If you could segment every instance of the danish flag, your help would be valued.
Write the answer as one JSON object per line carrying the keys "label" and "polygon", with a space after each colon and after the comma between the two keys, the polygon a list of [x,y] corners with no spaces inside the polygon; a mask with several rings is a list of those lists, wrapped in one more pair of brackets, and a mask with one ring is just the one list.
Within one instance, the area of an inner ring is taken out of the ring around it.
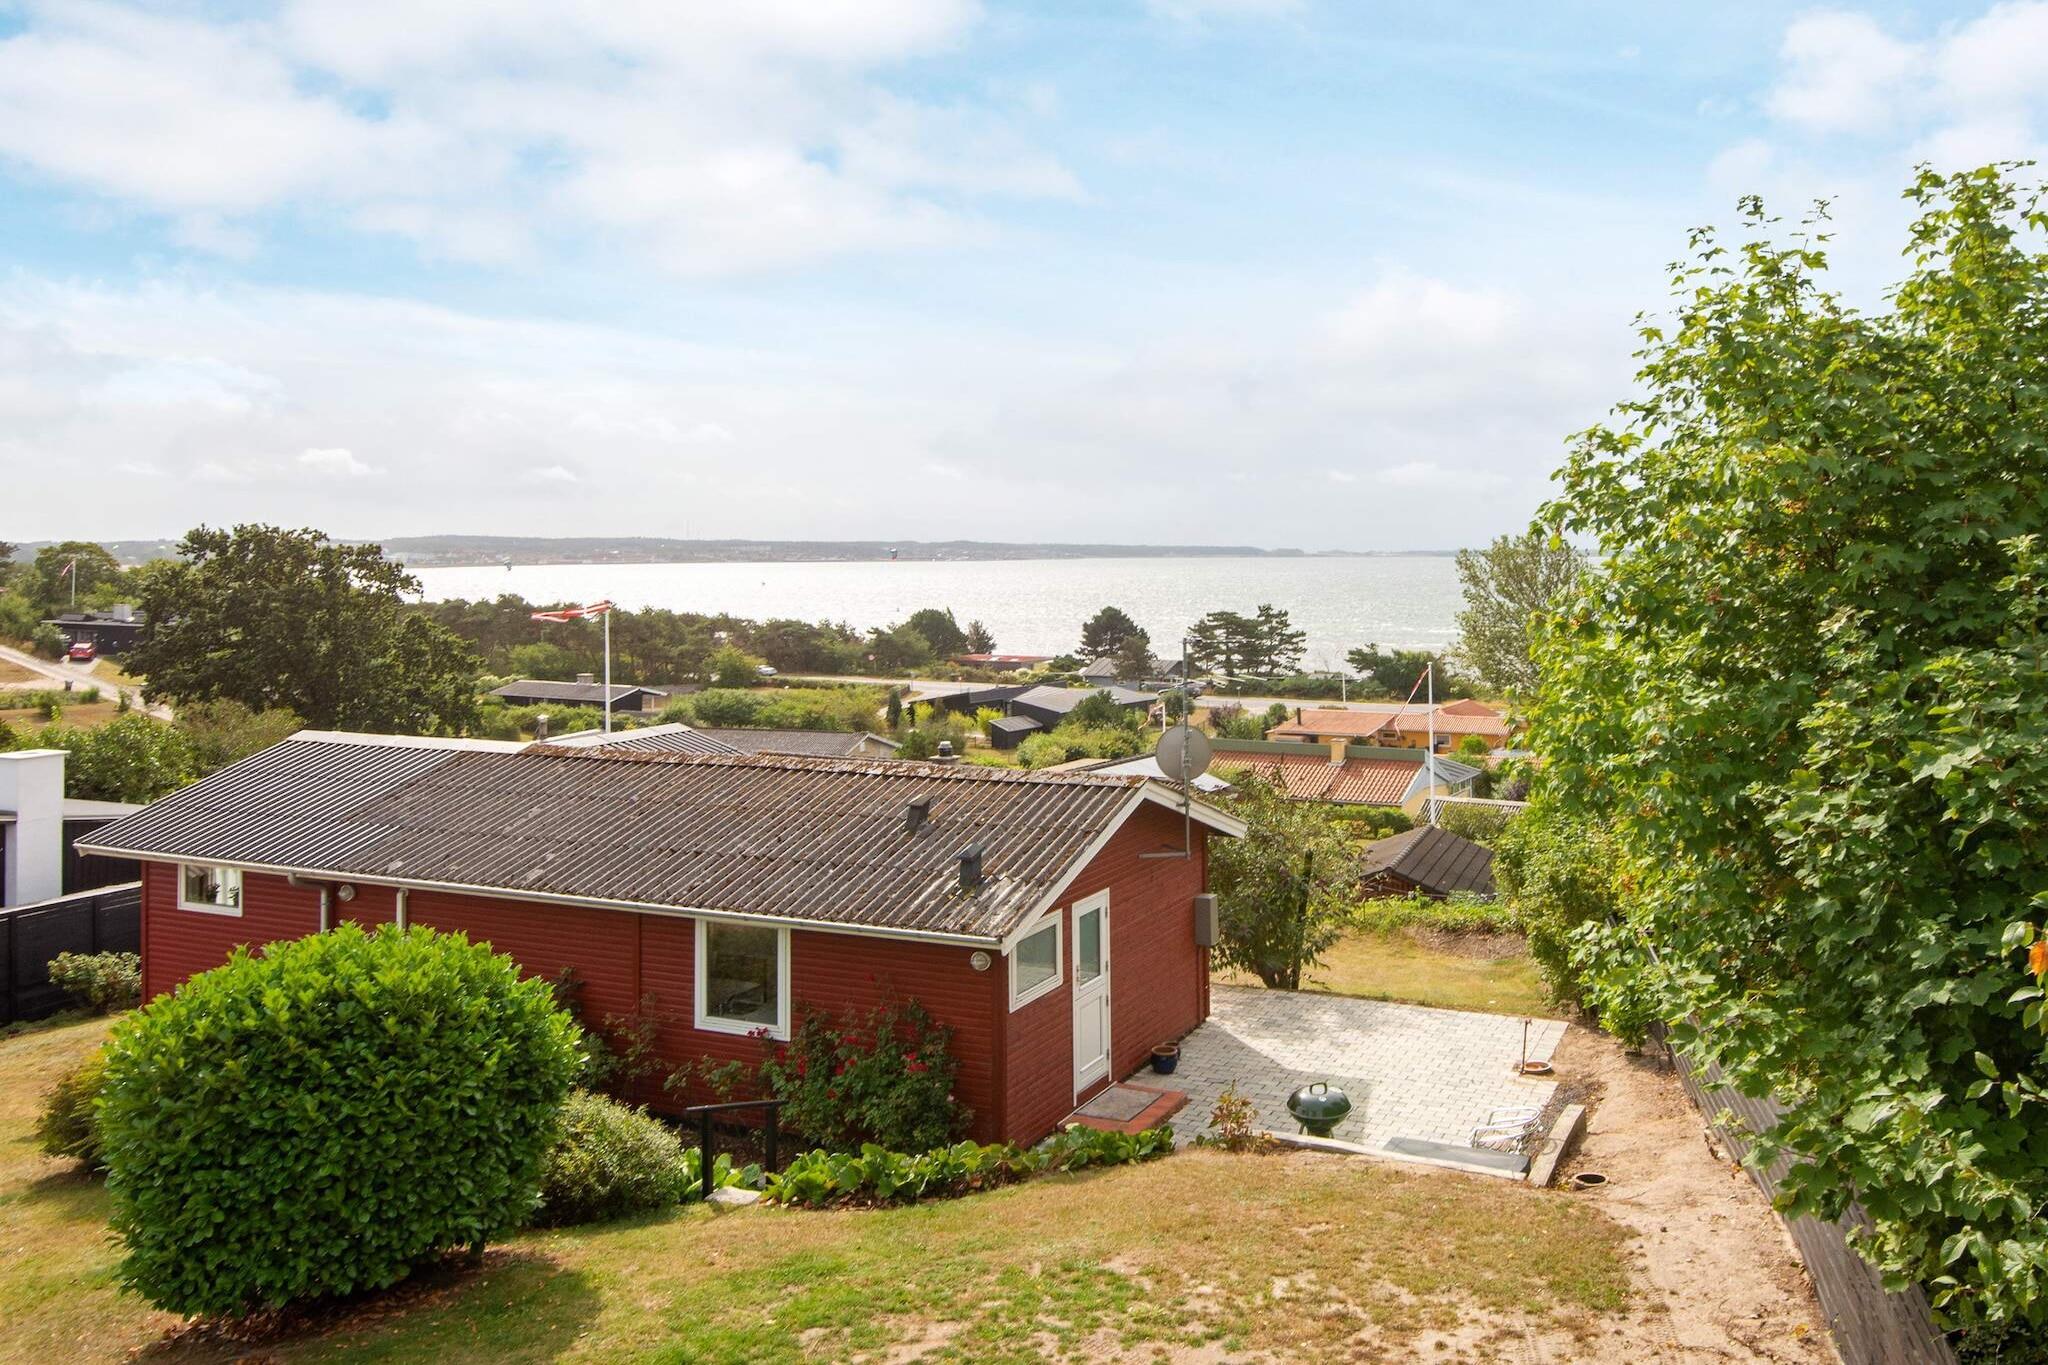
{"label": "danish flag", "polygon": [[614,605],[609,599],[595,603],[552,611],[537,611],[531,613],[531,619],[539,621],[566,622],[608,615],[614,609]]}

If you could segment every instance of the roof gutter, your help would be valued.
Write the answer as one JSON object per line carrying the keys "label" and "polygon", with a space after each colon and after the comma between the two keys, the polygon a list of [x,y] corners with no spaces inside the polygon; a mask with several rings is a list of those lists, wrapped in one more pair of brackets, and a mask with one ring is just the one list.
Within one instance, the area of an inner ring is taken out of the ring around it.
{"label": "roof gutter", "polygon": [[322,929],[329,927],[330,907],[328,890],[319,879],[391,887],[399,892],[426,891],[645,914],[808,929],[824,932],[978,948],[1003,948],[1004,938],[993,934],[980,935],[882,927],[780,915],[602,899],[491,886],[384,876],[332,869],[299,868],[226,859],[80,843],[73,846],[94,855],[153,862],[193,862],[282,877],[292,886],[319,888],[322,892]]}

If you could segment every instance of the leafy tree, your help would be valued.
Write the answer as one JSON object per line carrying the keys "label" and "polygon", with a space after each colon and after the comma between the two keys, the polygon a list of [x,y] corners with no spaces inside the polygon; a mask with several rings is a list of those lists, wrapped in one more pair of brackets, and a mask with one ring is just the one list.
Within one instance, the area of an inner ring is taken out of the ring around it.
{"label": "leafy tree", "polygon": [[1196,622],[1187,633],[1187,647],[1191,666],[1200,672],[1232,677],[1249,675],[1256,648],[1253,623],[1239,612],[1221,610],[1209,613]]}
{"label": "leafy tree", "polygon": [[959,628],[951,609],[932,607],[913,612],[905,623],[925,639],[932,654],[941,659],[949,658],[969,651],[968,636]]}
{"label": "leafy tree", "polygon": [[172,725],[137,711],[116,716],[96,728],[56,724],[45,726],[24,742],[35,747],[64,749],[68,755],[65,766],[65,793],[73,798],[141,803],[155,800],[199,777],[189,742]]}
{"label": "leafy tree", "polygon": [[521,679],[570,680],[584,670],[579,655],[557,642],[537,641],[514,646],[505,653],[504,658],[507,673]]}
{"label": "leafy tree", "polygon": [[923,634],[906,622],[886,630],[876,629],[870,633],[869,648],[873,666],[884,671],[900,671],[924,666],[932,662],[934,656],[931,644]]}
{"label": "leafy tree", "polygon": [[464,728],[477,717],[474,684],[480,661],[466,643],[425,617],[404,611],[402,595],[419,592],[419,582],[374,546],[337,544],[317,531],[244,524],[231,532],[199,527],[181,541],[179,562],[151,576],[142,601],[149,622],[131,665],[148,676],[147,695],[183,703],[231,699],[255,711],[290,709],[316,727],[404,733],[450,733]]}
{"label": "leafy tree", "polygon": [[258,713],[233,700],[192,703],[177,710],[173,726],[190,749],[195,776],[203,776],[282,740],[305,727],[302,718],[289,710],[277,709]]}
{"label": "leafy tree", "polygon": [[1089,660],[1112,655],[1129,639],[1137,638],[1149,645],[1149,635],[1123,610],[1114,606],[1105,606],[1084,624],[1078,654]]}
{"label": "leafy tree", "polygon": [[1135,709],[1118,704],[1106,690],[1099,690],[1082,699],[1068,714],[1062,725],[1070,724],[1083,729],[1114,728],[1141,729],[1141,718]]}
{"label": "leafy tree", "polygon": [[1149,640],[1141,635],[1128,637],[1117,647],[1112,656],[1117,678],[1122,681],[1141,681],[1152,671],[1154,662],[1149,646]]}
{"label": "leafy tree", "polygon": [[[1404,649],[1381,650],[1376,643],[1348,651],[1347,661],[1353,670],[1366,679],[1385,695],[1404,699],[1413,691],[1434,657],[1429,651]],[[1439,666],[1439,692],[1449,691]]]}
{"label": "leafy tree", "polygon": [[759,695],[745,690],[714,688],[697,693],[685,699],[691,719],[706,726],[745,727],[754,724],[762,703]]}
{"label": "leafy tree", "polygon": [[[1727,246],[1703,229],[1675,280],[1673,317],[1644,329],[1639,395],[1578,441],[1543,523],[1592,543],[1601,564],[1539,636],[1531,745],[1547,756],[1546,799],[1610,832],[1626,873],[1627,935],[1608,937],[1602,969],[1618,991],[1627,952],[1679,1045],[1752,1094],[1774,1091],[1789,1109],[1757,1154],[1793,1157],[1786,1209],[1832,1218],[1854,1197],[1874,1221],[1862,1249],[1898,1283],[1920,1282],[1953,1318],[2048,1320],[2048,1109],[2038,990],[2021,962],[2048,879],[2048,593],[2034,536],[2048,521],[2048,259],[2021,236],[2048,228],[2038,195],[1987,169],[1915,181],[1908,274],[1879,313],[1857,313],[1823,288],[1826,237],[1785,231],[1746,200],[1747,240]],[[1668,971],[1652,970],[1637,945],[1653,941]]]}
{"label": "leafy tree", "polygon": [[725,689],[741,689],[751,687],[759,681],[758,667],[761,661],[728,643],[713,651],[704,662],[704,674],[713,687]]}
{"label": "leafy tree", "polygon": [[1263,676],[1285,675],[1298,671],[1305,647],[1306,631],[1293,629],[1288,611],[1263,603],[1257,609],[1253,620],[1255,647],[1254,671]]}
{"label": "leafy tree", "polygon": [[1250,972],[1271,988],[1298,990],[1305,974],[1345,932],[1358,870],[1356,851],[1342,824],[1316,803],[1291,801],[1271,780],[1246,771],[1235,776],[1227,807],[1250,827],[1246,836],[1211,844],[1211,881],[1219,899],[1221,939],[1216,951],[1219,964]]}
{"label": "leafy tree", "polygon": [[980,620],[971,620],[965,634],[966,652],[984,654],[994,652],[996,645],[995,637]]}
{"label": "leafy tree", "polygon": [[28,586],[32,599],[41,611],[48,614],[69,608],[74,596],[83,605],[90,600],[93,588],[118,582],[123,574],[119,562],[104,546],[88,541],[63,541],[39,548],[28,572]]}
{"label": "leafy tree", "polygon": [[1532,695],[1538,681],[1532,650],[1532,625],[1569,596],[1583,570],[1583,557],[1561,537],[1538,526],[1516,536],[1499,536],[1484,550],[1459,550],[1456,561],[1465,605],[1457,617],[1460,636],[1457,652],[1484,688],[1514,696]]}

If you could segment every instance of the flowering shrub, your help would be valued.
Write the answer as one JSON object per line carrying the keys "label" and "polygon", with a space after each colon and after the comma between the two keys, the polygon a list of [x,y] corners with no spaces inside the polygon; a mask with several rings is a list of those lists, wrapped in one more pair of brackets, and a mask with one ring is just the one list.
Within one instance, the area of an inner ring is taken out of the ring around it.
{"label": "flowering shrub", "polygon": [[138,954],[121,952],[86,954],[64,952],[51,959],[47,968],[49,980],[61,988],[77,1002],[98,1014],[134,1007],[140,1000],[140,959]]}
{"label": "flowering shrub", "polygon": [[562,1131],[547,1155],[541,1182],[541,1201],[531,1220],[538,1227],[602,1221],[677,1203],[684,1194],[685,1176],[682,1143],[672,1131],[649,1115],[590,1092],[572,1092],[562,1109]]}
{"label": "flowering shrub", "polygon": [[953,1096],[957,1063],[950,1052],[951,1030],[939,1023],[916,1001],[881,1006],[861,1018],[806,1011],[788,1043],[771,1054],[761,1067],[761,1081],[774,1096],[785,1101],[781,1121],[820,1146],[842,1153],[870,1145],[900,1151],[923,1151],[947,1145],[969,1120],[972,1112]]}

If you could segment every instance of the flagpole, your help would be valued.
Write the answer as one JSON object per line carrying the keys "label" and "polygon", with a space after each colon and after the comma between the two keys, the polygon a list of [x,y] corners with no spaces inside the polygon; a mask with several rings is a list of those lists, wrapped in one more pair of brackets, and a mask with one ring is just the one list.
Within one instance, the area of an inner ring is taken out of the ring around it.
{"label": "flagpole", "polygon": [[608,734],[612,731],[611,664],[610,621],[611,610],[606,610],[603,614],[604,681],[603,702],[603,731]]}
{"label": "flagpole", "polygon": [[1436,821],[1435,789],[1437,778],[1435,767],[1434,728],[1433,659],[1426,663],[1428,722],[1428,776],[1426,784],[1425,805],[1429,824],[1434,826]]}

